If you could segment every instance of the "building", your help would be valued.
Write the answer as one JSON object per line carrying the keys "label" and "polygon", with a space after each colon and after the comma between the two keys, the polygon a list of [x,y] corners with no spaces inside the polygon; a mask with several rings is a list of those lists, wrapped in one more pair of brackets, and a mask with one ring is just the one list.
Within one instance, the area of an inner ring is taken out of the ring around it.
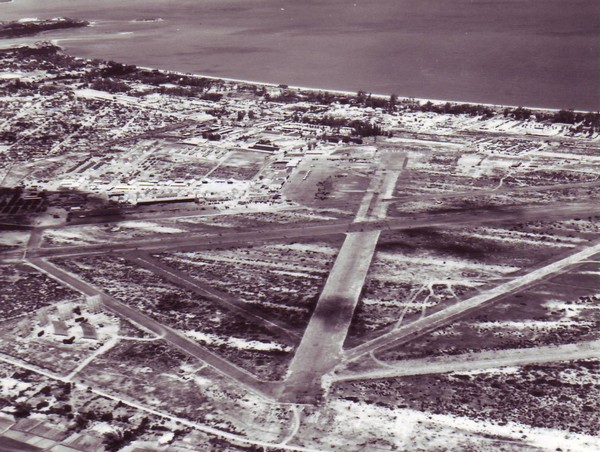
{"label": "building", "polygon": [[98,339],[96,330],[94,326],[87,322],[83,322],[79,325],[81,326],[83,338],[87,339],[96,340]]}
{"label": "building", "polygon": [[68,336],[69,334],[68,330],[70,329],[68,327],[63,320],[59,320],[57,321],[52,321],[54,332],[55,335],[62,336]]}

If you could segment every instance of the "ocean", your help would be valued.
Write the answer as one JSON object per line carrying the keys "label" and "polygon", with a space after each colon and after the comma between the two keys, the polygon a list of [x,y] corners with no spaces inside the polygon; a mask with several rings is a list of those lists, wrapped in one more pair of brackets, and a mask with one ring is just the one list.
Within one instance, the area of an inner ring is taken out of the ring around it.
{"label": "ocean", "polygon": [[595,0],[204,0],[15,0],[10,3],[0,3],[0,20],[14,20],[29,17],[47,18],[63,16],[94,21],[94,28],[51,32],[35,39],[57,39],[67,52],[82,57],[108,59],[133,64],[224,77],[320,88],[388,94],[395,93],[399,96],[539,107],[600,110],[600,2]]}

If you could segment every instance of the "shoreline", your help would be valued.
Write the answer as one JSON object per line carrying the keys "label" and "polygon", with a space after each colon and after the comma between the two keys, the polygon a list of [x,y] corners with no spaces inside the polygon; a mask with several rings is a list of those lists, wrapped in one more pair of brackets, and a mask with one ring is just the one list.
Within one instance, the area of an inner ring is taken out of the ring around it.
{"label": "shoreline", "polygon": [[[151,71],[156,70],[167,73],[182,75],[219,81],[220,80],[235,83],[243,83],[253,85],[300,91],[304,91],[318,93],[329,93],[344,96],[355,97],[358,92],[291,85],[284,85],[288,88],[282,88],[283,84],[223,77],[214,76],[163,69],[159,69],[145,66],[137,66],[138,68]],[[455,105],[466,105],[481,106],[500,109],[507,108],[523,108],[534,111],[545,112],[558,112],[562,110],[568,110],[577,113],[594,113],[597,111],[591,110],[575,110],[556,108],[535,107],[524,105],[510,105],[463,101],[408,97],[396,94],[398,101],[405,101],[412,100],[421,103],[425,103],[430,102],[437,105],[443,105],[447,103]],[[386,94],[370,93],[365,90],[365,93],[376,98],[389,99],[392,94]]]}
{"label": "shoreline", "polygon": [[[301,92],[322,93],[328,93],[348,97],[355,97],[358,92],[343,90],[327,89],[285,84],[235,78],[201,74],[146,66],[136,65],[137,68],[150,71],[158,71],[176,75],[180,75],[217,81],[221,81],[267,87],[293,90]],[[583,114],[600,112],[600,110],[585,110],[561,108],[553,108],[539,107],[524,105],[513,105],[493,103],[488,103],[464,101],[409,97],[396,94],[398,101],[415,101],[423,104],[430,102],[435,105],[443,105],[447,103],[454,105],[464,105],[488,107],[494,109],[503,109],[507,108],[511,109],[522,108],[530,110],[533,112],[550,112],[554,113],[565,110]],[[60,44],[61,41],[68,41],[70,38],[59,38],[46,41],[59,48],[61,52],[74,58],[90,62],[91,58],[80,57],[70,54]],[[381,99],[389,99],[392,94],[369,93],[365,92],[373,97]],[[24,43],[6,47],[0,46],[0,48],[11,48],[28,47],[34,43]],[[118,62],[122,64],[129,64],[125,62]]]}

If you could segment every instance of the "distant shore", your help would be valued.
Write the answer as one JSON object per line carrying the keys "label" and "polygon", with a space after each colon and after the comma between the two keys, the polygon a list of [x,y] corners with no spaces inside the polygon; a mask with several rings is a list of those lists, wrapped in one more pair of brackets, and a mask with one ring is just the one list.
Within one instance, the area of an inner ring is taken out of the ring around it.
{"label": "distant shore", "polygon": [[[220,80],[233,83],[238,83],[275,88],[287,87],[286,89],[302,92],[323,93],[329,93],[346,97],[353,97],[357,95],[357,91],[350,91],[330,89],[281,84],[252,80],[223,77],[164,69],[159,69],[152,67],[137,65],[139,69],[152,71],[157,70],[164,73],[182,75],[218,81]],[[408,97],[397,95],[399,101],[407,101],[411,100],[423,104],[429,102],[439,105],[447,104],[481,106],[497,109],[503,109],[508,108],[512,109],[521,108],[525,108],[532,111],[557,113],[562,110],[559,108],[551,108],[522,105],[518,105],[498,104],[475,102]],[[391,95],[395,95],[395,93],[386,94],[372,93],[366,93],[379,99],[389,99]],[[64,39],[55,39],[50,41],[54,45],[60,48],[64,53],[68,53],[59,43]],[[596,112],[592,110],[570,110],[576,113],[585,113]],[[85,57],[80,59],[87,60]]]}
{"label": "distant shore", "polygon": [[[508,9],[502,3],[487,1],[472,9],[466,1],[400,2],[396,0],[346,3],[341,0],[314,2],[301,7],[279,9],[273,1],[242,2],[235,8],[227,9],[219,2],[174,2],[166,0],[148,0],[141,9],[140,2],[104,0],[100,9],[97,2],[60,0],[45,1],[15,0],[0,7],[0,20],[45,19],[63,15],[96,23],[94,28],[41,33],[40,39],[66,38],[62,43],[69,54],[92,59],[109,60],[181,72],[331,91],[336,93],[364,91],[388,96],[393,93],[405,98],[478,104],[586,111],[597,111],[600,107],[598,95],[598,42],[591,31],[597,28],[595,16],[597,1],[580,0],[576,9],[559,0],[513,2]],[[337,17],[333,26],[329,14]]]}
{"label": "distant shore", "polygon": [[47,20],[31,19],[22,19],[18,21],[4,22],[0,22],[0,38],[18,38],[22,37],[33,36],[45,31],[75,28],[80,28],[88,26],[89,22],[82,20],[78,20],[67,18],[60,17]]}

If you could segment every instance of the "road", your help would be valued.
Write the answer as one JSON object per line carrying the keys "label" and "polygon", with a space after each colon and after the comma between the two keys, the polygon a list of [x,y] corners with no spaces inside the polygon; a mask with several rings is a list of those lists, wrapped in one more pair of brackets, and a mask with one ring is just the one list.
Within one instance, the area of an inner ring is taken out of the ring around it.
{"label": "road", "polygon": [[[511,206],[419,214],[408,217],[364,220],[354,223],[347,220],[328,221],[317,224],[298,224],[286,226],[278,225],[271,228],[266,227],[238,232],[211,235],[187,233],[167,237],[154,235],[147,238],[85,245],[48,247],[28,250],[27,257],[68,257],[137,251],[186,250],[225,248],[270,242],[293,241],[338,235],[350,232],[359,232],[383,230],[405,230],[429,228],[449,228],[470,225],[508,224],[525,222],[534,220],[545,221],[552,221],[600,215],[600,203],[593,201],[576,203],[528,206]],[[0,253],[0,263],[14,263],[22,260],[24,250],[20,249]]]}
{"label": "road", "polygon": [[344,358],[345,362],[354,360],[383,347],[396,346],[434,330],[465,315],[473,310],[517,292],[559,273],[592,257],[600,252],[600,241],[596,243],[574,251],[561,259],[535,269],[472,297],[449,306],[407,325],[391,331],[346,352]]}
{"label": "road", "polygon": [[355,372],[345,372],[333,374],[332,381],[342,381],[389,378],[405,376],[435,374],[454,372],[461,372],[510,366],[518,366],[585,359],[600,359],[600,340],[586,342],[554,346],[544,346],[522,349],[511,349],[496,351],[484,351],[459,355],[406,360],[386,363],[386,367],[380,367],[371,370]]}
{"label": "road", "polygon": [[266,399],[271,400],[275,391],[279,389],[277,383],[263,381],[246,371],[232,364],[167,326],[163,325],[146,315],[132,308],[99,290],[90,284],[44,260],[39,258],[32,258],[27,261],[43,273],[64,284],[88,296],[100,295],[104,306],[118,315],[142,326],[165,340],[183,352],[203,361],[220,373],[232,379],[248,390]]}
{"label": "road", "polygon": [[[144,405],[123,395],[115,395],[94,387],[88,382],[83,383],[73,382],[74,386],[81,391],[90,391],[100,397],[119,402],[142,412],[150,414],[215,436],[224,438],[235,443],[247,444],[261,447],[267,450],[285,450],[303,452],[320,452],[320,450],[286,444],[285,442],[275,443],[254,439],[207,425],[196,422],[161,411]],[[69,382],[66,378],[49,372],[39,368],[0,354],[0,361],[5,362],[13,366],[27,370],[53,380],[64,382]],[[296,410],[292,410],[292,420],[290,421],[294,422],[293,430],[297,421],[296,416]],[[14,452],[25,452],[29,449],[21,448],[17,448]],[[0,451],[4,452],[4,449],[0,448]]]}
{"label": "road", "polygon": [[219,304],[220,306],[245,318],[252,323],[260,325],[276,334],[281,341],[289,345],[295,346],[298,342],[301,336],[299,332],[295,330],[290,326],[277,319],[265,317],[263,313],[254,309],[253,305],[244,302],[228,294],[202,284],[198,281],[180,271],[166,265],[159,260],[144,254],[137,254],[131,257],[127,257],[131,262],[148,270],[183,288],[191,291],[201,296]]}

